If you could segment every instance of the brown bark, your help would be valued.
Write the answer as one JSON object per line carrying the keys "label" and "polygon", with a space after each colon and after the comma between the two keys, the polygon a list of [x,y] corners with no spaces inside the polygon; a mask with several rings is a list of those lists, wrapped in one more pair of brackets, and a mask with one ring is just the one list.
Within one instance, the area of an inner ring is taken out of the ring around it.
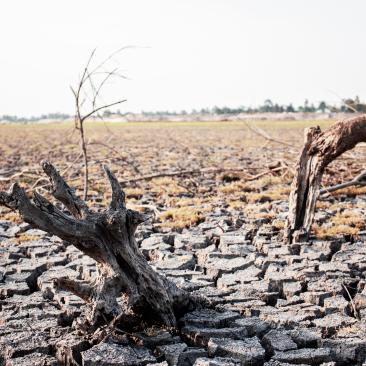
{"label": "brown bark", "polygon": [[196,300],[167,279],[153,270],[139,250],[134,237],[135,231],[138,225],[147,219],[145,215],[126,208],[125,201],[125,195],[118,181],[112,172],[105,166],[104,168],[112,188],[112,198],[108,209],[100,213],[96,213],[89,210],[85,202],[76,196],[74,192],[63,179],[55,168],[49,162],[43,162],[42,166],[51,183],[53,196],[61,202],[73,217],[57,208],[43,197],[35,193],[32,202],[25,193],[24,189],[15,183],[8,192],[0,192],[0,204],[4,205],[19,212],[25,222],[67,241],[92,258],[97,262],[98,275],[94,283],[76,282],[65,278],[58,280],[56,284],[61,288],[68,290],[80,297],[90,304],[90,312],[86,313],[87,318],[92,324],[102,317],[108,319],[121,315],[123,308],[136,314],[148,321],[154,321],[169,326],[176,326],[176,315],[193,308],[196,304]]}
{"label": "brown bark", "polygon": [[305,143],[297,164],[296,173],[292,183],[289,201],[289,211],[285,231],[285,240],[289,243],[302,241],[306,241],[309,235],[315,212],[315,206],[319,193],[319,189],[324,171],[328,164],[346,151],[351,149],[361,142],[366,142],[366,116],[364,115],[347,120],[339,122],[322,132],[319,127],[310,128],[305,131]]}

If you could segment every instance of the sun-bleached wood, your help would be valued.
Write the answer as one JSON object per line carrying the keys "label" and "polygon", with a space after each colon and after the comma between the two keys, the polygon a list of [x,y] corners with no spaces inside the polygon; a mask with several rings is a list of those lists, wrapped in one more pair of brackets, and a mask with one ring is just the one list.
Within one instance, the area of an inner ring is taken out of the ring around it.
{"label": "sun-bleached wood", "polygon": [[310,128],[305,131],[305,143],[297,163],[296,172],[292,183],[289,201],[289,212],[285,229],[285,241],[288,243],[307,241],[314,218],[316,201],[318,197],[321,181],[325,168],[334,160],[346,151],[351,149],[361,142],[366,142],[366,116],[362,115],[354,118],[339,122],[322,132],[319,127]]}

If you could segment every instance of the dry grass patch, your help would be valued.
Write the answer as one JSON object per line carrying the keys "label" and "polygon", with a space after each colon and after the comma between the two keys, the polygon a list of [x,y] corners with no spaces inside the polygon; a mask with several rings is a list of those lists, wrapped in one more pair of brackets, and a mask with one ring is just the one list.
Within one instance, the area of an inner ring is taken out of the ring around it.
{"label": "dry grass patch", "polygon": [[210,203],[210,199],[209,197],[203,198],[198,197],[188,198],[181,198],[173,197],[168,199],[167,200],[167,205],[169,206],[186,207],[191,206],[195,206],[195,207]]}
{"label": "dry grass patch", "polygon": [[282,220],[277,219],[272,222],[272,226],[279,230],[283,230],[285,227],[286,222],[283,220]]}
{"label": "dry grass patch", "polygon": [[16,244],[20,244],[25,242],[34,241],[41,239],[41,237],[37,235],[20,234],[19,236],[10,239],[8,240]]}
{"label": "dry grass patch", "polygon": [[256,189],[252,188],[254,187],[251,187],[246,183],[236,181],[226,185],[223,185],[219,186],[218,191],[226,195],[234,194],[236,193],[251,192]]}
{"label": "dry grass patch", "polygon": [[328,209],[330,207],[330,203],[326,201],[321,201],[317,200],[316,205],[316,209]]}
{"label": "dry grass patch", "polygon": [[257,193],[249,193],[247,196],[248,202],[254,203],[258,203],[269,202],[279,200],[284,200],[288,199],[288,196],[290,192],[290,188],[286,186],[287,187],[277,187],[274,189]]}
{"label": "dry grass patch", "polygon": [[268,218],[271,219],[273,218],[272,213],[272,206],[271,202],[265,202],[261,204],[257,203],[252,203],[244,204],[243,206],[243,210],[247,218],[252,219]]}
{"label": "dry grass patch", "polygon": [[156,193],[160,195],[165,195],[163,194],[171,195],[173,196],[178,194],[187,192],[187,189],[184,188],[178,184],[178,182],[171,178],[167,177],[162,177],[164,178],[159,178],[153,179],[151,183],[151,187],[150,191],[154,193]]}
{"label": "dry grass patch", "polygon": [[233,200],[228,202],[230,208],[234,209],[235,210],[240,210],[245,208],[246,206],[246,202],[241,200]]}
{"label": "dry grass patch", "polygon": [[172,208],[160,214],[159,217],[163,222],[163,226],[175,228],[187,228],[193,225],[196,225],[204,221],[205,218],[203,214],[201,209],[196,208],[187,206],[187,207]]}
{"label": "dry grass patch", "polygon": [[263,189],[266,187],[272,186],[275,185],[281,185],[291,183],[287,177],[277,176],[267,175],[254,181],[253,182],[251,185],[255,185],[255,187]]}
{"label": "dry grass patch", "polygon": [[329,206],[329,210],[331,210],[336,211],[340,209],[351,210],[355,208],[366,208],[366,202],[362,201],[358,201],[357,204],[348,201],[342,202],[335,201],[337,202],[333,203]]}
{"label": "dry grass patch", "polygon": [[20,216],[20,215],[14,212],[11,211],[3,214],[1,214],[1,219],[12,222],[12,223],[17,224],[21,224],[23,221]]}
{"label": "dry grass patch", "polygon": [[255,214],[254,213],[253,218],[258,219],[273,219],[277,216],[272,212],[260,212]]}
{"label": "dry grass patch", "polygon": [[330,193],[331,196],[337,196],[342,195],[353,196],[357,195],[366,194],[366,186],[360,187],[359,187],[353,186],[355,187],[350,187],[343,189],[338,190]]}
{"label": "dry grass patch", "polygon": [[360,228],[351,227],[347,225],[338,225],[329,227],[319,226],[315,224],[312,228],[318,239],[331,239],[338,236],[344,236],[346,235],[356,239],[360,230],[358,229]]}
{"label": "dry grass patch", "polygon": [[131,188],[125,187],[127,188],[123,188],[123,190],[125,193],[126,197],[131,199],[132,198],[139,199],[143,196],[144,192],[144,190],[140,188]]}
{"label": "dry grass patch", "polygon": [[365,224],[365,218],[361,217],[354,212],[349,210],[348,210],[334,216],[331,221],[336,225],[344,225],[354,227],[360,229],[364,228]]}

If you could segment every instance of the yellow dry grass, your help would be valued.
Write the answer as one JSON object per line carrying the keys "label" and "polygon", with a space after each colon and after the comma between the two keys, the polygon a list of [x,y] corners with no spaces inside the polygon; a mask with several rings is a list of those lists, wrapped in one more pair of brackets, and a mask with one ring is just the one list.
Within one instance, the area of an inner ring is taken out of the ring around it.
{"label": "yellow dry grass", "polygon": [[12,223],[17,224],[21,224],[23,222],[19,214],[18,214],[14,212],[6,212],[8,213],[1,214],[1,219],[12,222]]}
{"label": "yellow dry grass", "polygon": [[319,201],[319,199],[316,203],[316,209],[323,209],[323,210],[328,208],[330,207],[330,203],[327,201]]}
{"label": "yellow dry grass", "polygon": [[312,228],[314,232],[318,239],[331,239],[335,237],[343,236],[347,235],[352,237],[356,239],[360,229],[346,225],[338,225],[329,227],[319,226],[315,224],[314,224]]}
{"label": "yellow dry grass", "polygon": [[274,219],[276,215],[274,214],[276,213],[270,212],[260,212],[255,214],[254,213],[253,218],[258,219]]}
{"label": "yellow dry grass", "polygon": [[254,188],[250,187],[247,183],[236,181],[238,182],[233,182],[227,185],[219,186],[218,191],[224,194],[228,195],[237,193],[250,192],[254,190]]}
{"label": "yellow dry grass", "polygon": [[345,195],[352,196],[357,195],[366,194],[366,186],[362,187],[350,187],[343,189],[338,190],[334,192],[330,193],[333,196]]}
{"label": "yellow dry grass", "polygon": [[347,210],[334,216],[331,221],[337,226],[347,226],[354,227],[360,229],[364,228],[365,224],[365,218],[362,217],[353,211],[349,210]]}
{"label": "yellow dry grass", "polygon": [[187,189],[179,185],[178,181],[172,178],[168,177],[165,177],[161,178],[157,178],[152,180],[151,185],[151,189],[150,187],[151,192],[156,193],[160,195],[164,195],[173,196],[182,193],[187,192]]}
{"label": "yellow dry grass", "polygon": [[141,198],[144,194],[144,190],[143,190],[140,188],[130,188],[128,187],[124,188],[124,190],[125,193],[127,198],[129,199],[133,198],[137,199]]}
{"label": "yellow dry grass", "polygon": [[246,196],[248,200],[248,202],[253,203],[258,203],[269,202],[279,200],[286,200],[288,197],[290,191],[290,187],[282,187],[280,186],[273,189],[264,191],[259,193],[250,193]]}
{"label": "yellow dry grass", "polygon": [[272,222],[273,227],[274,227],[279,230],[283,230],[285,227],[285,222],[286,221],[277,219]]}
{"label": "yellow dry grass", "polygon": [[230,208],[234,209],[235,210],[241,210],[245,208],[246,207],[246,203],[245,201],[237,200],[232,200],[228,202]]}
{"label": "yellow dry grass", "polygon": [[202,198],[198,197],[188,198],[184,198],[172,197],[168,199],[167,198],[167,203],[169,206],[178,207],[185,207],[189,206],[200,207],[209,203],[210,201],[210,197]]}
{"label": "yellow dry grass", "polygon": [[185,228],[194,225],[196,225],[204,220],[204,216],[202,211],[194,207],[181,207],[177,208],[172,208],[162,213],[159,217],[162,221],[165,227],[180,228]]}
{"label": "yellow dry grass", "polygon": [[10,241],[14,243],[15,244],[20,244],[26,242],[39,240],[41,237],[37,235],[21,234],[20,235],[10,239]]}

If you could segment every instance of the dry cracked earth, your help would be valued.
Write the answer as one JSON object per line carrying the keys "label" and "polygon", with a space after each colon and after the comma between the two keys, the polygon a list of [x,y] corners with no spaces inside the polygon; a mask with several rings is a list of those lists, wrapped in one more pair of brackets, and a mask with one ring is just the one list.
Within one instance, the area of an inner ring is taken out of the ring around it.
{"label": "dry cracked earth", "polygon": [[[6,212],[0,222],[0,365],[8,366],[53,365],[172,365],[187,366],[260,365],[270,366],[301,365],[366,365],[366,233],[363,221],[366,214],[366,194],[345,194],[323,198],[316,216],[317,233],[307,243],[284,245],[282,239],[282,226],[287,214],[288,206],[286,197],[276,196],[271,185],[267,182],[269,193],[253,192],[246,187],[247,197],[243,197],[239,179],[228,180],[213,174],[200,178],[188,176],[174,178],[180,185],[180,189],[162,195],[150,187],[151,182],[137,186],[127,196],[146,210],[161,211],[171,209],[175,201],[202,198],[209,191],[211,202],[198,219],[178,227],[171,225],[175,212],[165,217],[156,218],[140,226],[136,234],[141,251],[153,267],[186,290],[208,298],[213,308],[194,311],[183,316],[176,331],[156,328],[148,328],[128,334],[121,329],[116,329],[113,337],[106,337],[100,344],[94,344],[78,336],[72,325],[83,310],[84,302],[70,293],[56,290],[53,284],[54,278],[65,277],[91,281],[97,272],[94,261],[60,239],[16,221]],[[357,235],[352,231],[338,232],[333,235],[318,235],[322,228],[334,227],[345,210],[349,213],[342,218],[342,225],[357,228]],[[265,150],[264,158],[273,155],[282,156],[288,149],[281,146]],[[211,146],[212,151],[226,159],[228,155],[237,156],[234,146],[228,154],[217,146]],[[256,206],[257,210],[254,215],[242,207]],[[260,167],[266,166],[251,156],[250,151],[246,153]],[[346,160],[341,171],[351,170]],[[95,198],[92,205],[102,204],[102,199]],[[222,194],[234,196],[224,202]],[[233,141],[238,134],[235,130],[230,137]],[[231,191],[235,188],[241,190],[240,194]],[[194,179],[198,184],[188,186]],[[281,183],[288,186],[290,179]],[[279,177],[274,176],[277,185]]]}
{"label": "dry cracked earth", "polygon": [[[65,347],[71,349],[75,364],[90,365],[267,365],[362,365],[366,358],[366,248],[362,239],[352,243],[345,240],[320,241],[315,239],[308,243],[286,246],[277,240],[278,230],[271,225],[249,222],[243,217],[234,217],[223,209],[214,212],[195,228],[178,233],[155,233],[151,225],[141,227],[138,234],[141,251],[156,269],[187,290],[208,297],[216,308],[188,313],[180,321],[179,333],[171,334],[165,330],[134,334],[135,344],[110,340],[94,345],[78,341],[77,334],[71,332],[71,321],[79,315],[84,302],[68,292],[58,292],[53,286],[53,278],[62,277],[91,280],[96,272],[95,263],[75,248],[38,230],[30,229],[26,224],[16,225],[6,221],[0,221],[2,261],[0,285],[1,311],[0,362],[4,365],[59,365],[58,356]],[[21,234],[39,238],[14,245],[12,238]],[[277,203],[277,216],[286,215],[287,203]]]}

